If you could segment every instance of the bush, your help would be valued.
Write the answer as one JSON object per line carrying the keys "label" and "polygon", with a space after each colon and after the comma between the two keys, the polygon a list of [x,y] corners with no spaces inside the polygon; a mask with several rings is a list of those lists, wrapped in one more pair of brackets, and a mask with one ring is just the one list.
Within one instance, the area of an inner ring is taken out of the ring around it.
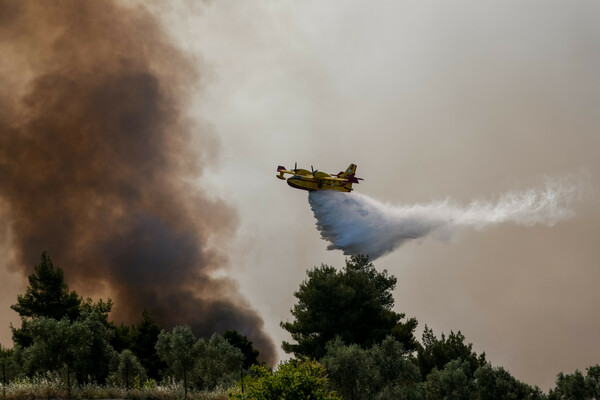
{"label": "bush", "polygon": [[241,386],[229,391],[229,399],[242,400],[277,400],[281,399],[292,400],[342,400],[336,393],[328,389],[328,382],[325,369],[321,364],[313,360],[306,359],[302,360],[293,360],[280,364],[279,369],[273,373],[263,365],[254,365],[251,370],[253,374],[244,381],[245,391],[243,395],[241,392]]}
{"label": "bush", "polygon": [[338,338],[327,345],[327,354],[321,361],[329,373],[329,377],[333,388],[346,399],[358,400],[365,399],[389,399],[418,398],[420,375],[418,367],[400,342],[389,336],[381,343],[373,345],[370,349],[364,349],[355,344],[346,345]]}
{"label": "bush", "polygon": [[129,388],[133,387],[140,390],[140,382],[146,381],[146,372],[135,355],[130,350],[126,349],[119,355],[117,368],[109,377],[109,382],[115,385],[129,389]]}

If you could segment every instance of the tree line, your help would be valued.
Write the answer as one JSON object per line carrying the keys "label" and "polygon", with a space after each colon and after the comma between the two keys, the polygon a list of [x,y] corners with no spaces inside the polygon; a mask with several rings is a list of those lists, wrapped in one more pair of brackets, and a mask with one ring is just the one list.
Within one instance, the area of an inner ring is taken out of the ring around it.
{"label": "tree line", "polygon": [[[570,400],[600,399],[600,365],[588,367],[585,375],[579,371],[566,375],[561,373],[557,376],[556,385],[546,394],[538,387],[521,382],[500,366],[494,366],[486,360],[485,353],[477,354],[460,331],[437,335],[426,325],[420,341],[413,336],[418,324],[416,318],[406,318],[405,314],[395,312],[392,292],[398,280],[385,271],[379,272],[366,256],[354,256],[347,260],[345,267],[339,270],[325,264],[307,271],[307,277],[294,294],[297,301],[291,310],[292,320],[281,323],[281,327],[290,333],[293,341],[283,343],[283,350],[294,355],[292,365],[303,365],[299,360],[317,360],[324,369],[315,377],[328,381],[323,385],[336,393],[313,398],[340,398],[350,400],[370,399],[459,400],[527,399]],[[286,391],[272,382],[292,380],[289,376],[266,379],[263,371],[256,383],[256,399],[277,398],[308,398],[304,397],[289,397]],[[275,386],[281,388],[274,397],[265,396],[264,389]],[[250,381],[250,388],[254,391],[254,381]]]}
{"label": "tree line", "polygon": [[94,383],[132,387],[135,382],[156,381],[173,378],[183,381],[186,392],[188,387],[210,390],[221,384],[229,385],[239,378],[240,370],[257,363],[258,352],[247,338],[234,330],[214,334],[208,338],[197,338],[189,326],[178,326],[169,331],[164,330],[147,310],[143,311],[138,323],[130,326],[122,324],[118,325],[108,319],[113,305],[112,301],[84,299],[75,292],[69,290],[62,269],[54,265],[48,254],[43,252],[39,263],[28,278],[29,284],[24,294],[17,297],[17,303],[10,307],[20,315],[21,327],[11,326],[14,345],[12,349],[0,348],[0,365],[4,386],[13,378],[25,376],[30,377],[49,371],[57,372],[62,375],[69,389],[73,384]]}
{"label": "tree line", "polygon": [[109,321],[112,301],[84,299],[68,288],[62,270],[53,264],[45,251],[29,279],[29,286],[12,307],[21,316],[21,327],[12,327],[14,347],[10,349],[0,348],[0,364],[4,388],[11,379],[53,371],[62,375],[68,386],[91,382],[128,388],[141,382],[175,379],[183,383],[186,398],[188,388],[210,390],[219,387],[229,387],[229,399],[315,399],[319,400],[404,399],[428,400],[449,399],[546,399],[550,400],[600,399],[600,365],[591,366],[584,373],[558,374],[555,387],[546,394],[537,387],[519,381],[503,368],[489,364],[484,353],[477,354],[460,331],[437,335],[426,325],[420,341],[414,335],[418,321],[395,311],[392,293],[397,281],[384,270],[380,273],[366,256],[352,256],[341,270],[325,264],[307,271],[307,277],[294,294],[297,301],[291,311],[292,319],[281,323],[281,327],[290,333],[292,341],[282,343],[282,348],[293,357],[274,369],[258,362],[259,354],[247,338],[234,330],[198,339],[188,326],[177,326],[168,331],[162,328],[145,309],[138,323],[130,326]]}

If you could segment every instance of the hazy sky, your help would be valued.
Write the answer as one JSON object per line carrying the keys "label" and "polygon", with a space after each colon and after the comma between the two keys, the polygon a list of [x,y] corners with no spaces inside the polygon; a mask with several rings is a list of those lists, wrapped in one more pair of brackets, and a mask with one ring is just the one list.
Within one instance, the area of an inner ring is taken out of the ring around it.
{"label": "hazy sky", "polygon": [[[292,189],[274,177],[277,165],[313,167],[335,173],[352,162],[358,165],[357,175],[365,179],[355,190],[380,201],[403,205],[450,199],[465,205],[472,199],[493,199],[503,192],[537,186],[547,177],[573,176],[589,185],[583,197],[574,207],[575,217],[552,226],[523,227],[508,223],[480,231],[466,231],[449,243],[430,238],[409,243],[374,263],[397,277],[396,310],[419,320],[419,335],[425,323],[437,333],[461,330],[477,352],[485,351],[491,364],[503,366],[520,379],[547,389],[560,371],[571,372],[600,362],[600,290],[600,215],[597,192],[600,173],[600,23],[600,4],[594,1],[451,1],[330,1],[211,1],[206,3],[158,5],[153,9],[178,46],[193,56],[202,76],[189,107],[190,116],[214,131],[220,142],[220,154],[196,183],[238,210],[240,225],[230,243],[212,245],[229,247],[231,268],[214,273],[234,277],[245,295],[265,320],[265,327],[277,344],[288,337],[278,323],[289,318],[294,294],[309,268],[324,263],[341,267],[346,259],[340,251],[326,251],[326,242],[321,240],[305,192]],[[19,274],[4,273],[1,300],[0,334],[5,344],[10,342],[9,322],[17,318],[8,308],[27,284]]]}

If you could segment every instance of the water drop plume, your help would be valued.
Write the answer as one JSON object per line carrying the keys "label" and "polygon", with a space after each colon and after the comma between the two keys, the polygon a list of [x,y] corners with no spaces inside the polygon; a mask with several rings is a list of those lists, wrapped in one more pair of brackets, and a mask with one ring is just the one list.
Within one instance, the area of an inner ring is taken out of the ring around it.
{"label": "water drop plume", "polygon": [[358,192],[346,193],[327,191],[309,192],[309,202],[317,222],[317,227],[323,239],[329,242],[328,250],[340,249],[347,255],[368,254],[373,260],[391,252],[409,240],[420,239],[432,234],[442,240],[449,240],[460,230],[468,228],[479,230],[501,223],[510,222],[526,226],[541,224],[551,226],[559,221],[573,216],[574,212],[571,207],[582,195],[583,185],[575,176],[562,179],[548,179],[542,187],[527,190],[506,192],[495,200],[475,200],[465,206],[461,206],[448,199],[427,204],[401,205],[385,204]]}
{"label": "water drop plume", "polygon": [[114,320],[135,323],[145,307],[167,328],[177,324],[190,324],[198,336],[234,329],[249,337],[259,349],[263,360],[273,364],[277,355],[272,341],[263,329],[263,320],[240,294],[236,282],[226,278],[216,278],[214,273],[229,265],[223,249],[214,245],[226,243],[237,228],[237,214],[231,207],[196,184],[206,164],[220,151],[215,133],[188,117],[190,100],[203,75],[197,63],[176,47],[155,16],[141,6],[113,1],[47,0],[0,1],[0,125],[0,219],[10,230],[11,245],[17,261],[8,267],[27,275],[45,249],[64,271],[70,285],[85,295],[107,286],[115,301]]}

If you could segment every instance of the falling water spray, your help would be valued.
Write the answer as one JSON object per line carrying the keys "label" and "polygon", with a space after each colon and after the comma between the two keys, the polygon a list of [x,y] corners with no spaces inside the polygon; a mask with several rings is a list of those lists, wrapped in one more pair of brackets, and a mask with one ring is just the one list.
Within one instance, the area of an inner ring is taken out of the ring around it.
{"label": "falling water spray", "polygon": [[544,185],[538,188],[520,191],[511,191],[501,195],[496,200],[475,200],[463,207],[448,199],[427,204],[399,205],[386,204],[359,193],[345,193],[330,191],[317,191],[309,193],[309,202],[317,221],[316,225],[323,239],[329,242],[328,250],[340,249],[346,255],[368,254],[373,260],[393,251],[406,242],[432,235],[445,242],[454,237],[459,231],[470,228],[480,230],[502,223],[510,222],[526,226],[537,224],[551,226],[560,221],[573,216],[574,212],[571,207],[581,196],[583,191],[583,182],[575,177],[567,177],[562,179],[548,179]]}

